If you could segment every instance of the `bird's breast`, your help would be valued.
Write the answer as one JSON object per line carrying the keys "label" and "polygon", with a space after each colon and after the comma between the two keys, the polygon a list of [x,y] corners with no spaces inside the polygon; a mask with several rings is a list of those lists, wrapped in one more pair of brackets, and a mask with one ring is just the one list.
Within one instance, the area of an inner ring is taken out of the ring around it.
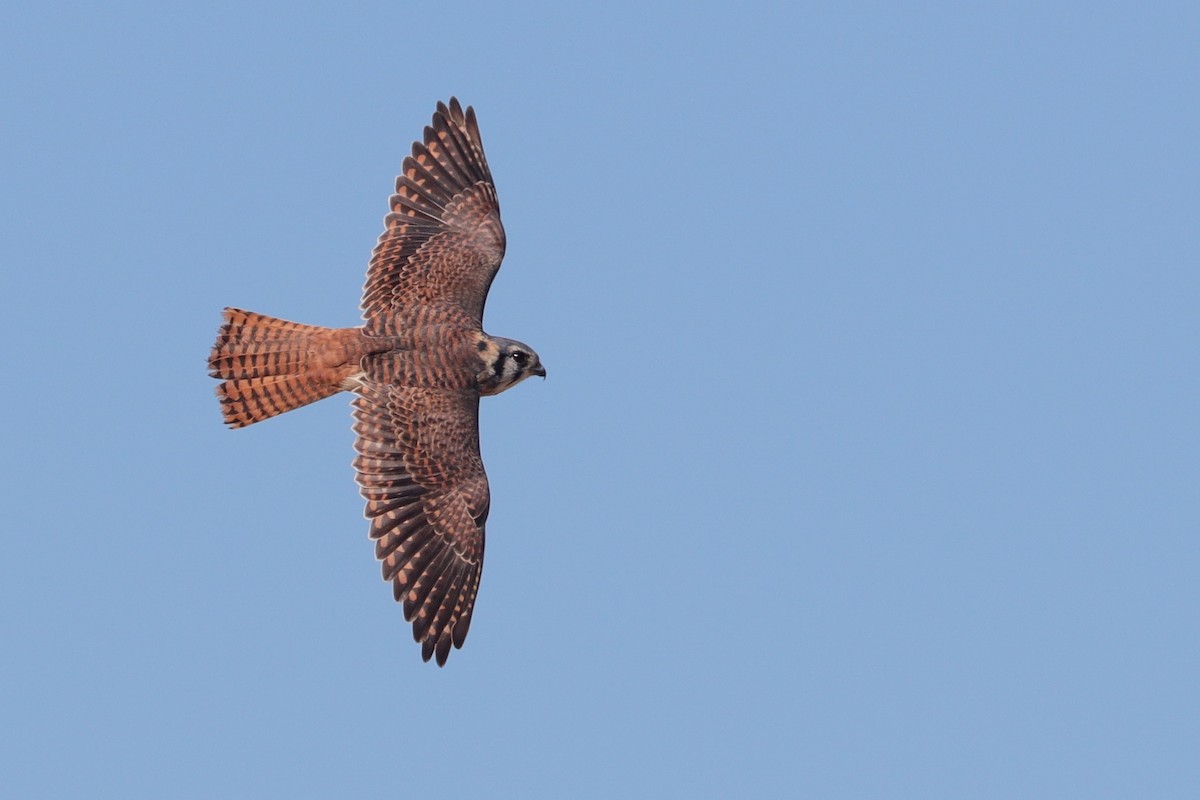
{"label": "bird's breast", "polygon": [[444,330],[411,330],[393,338],[389,350],[368,355],[362,360],[365,375],[373,381],[425,388],[467,389],[474,386],[479,360],[473,337],[456,329]]}

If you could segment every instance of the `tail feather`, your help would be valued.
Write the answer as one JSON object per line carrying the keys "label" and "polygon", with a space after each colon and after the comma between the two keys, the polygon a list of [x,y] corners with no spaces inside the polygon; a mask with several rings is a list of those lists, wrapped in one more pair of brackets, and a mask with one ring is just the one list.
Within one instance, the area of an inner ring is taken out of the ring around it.
{"label": "tail feather", "polygon": [[216,390],[225,422],[232,427],[243,427],[327,397],[343,389],[342,383],[359,369],[354,350],[357,333],[356,329],[335,329],[301,324],[228,307],[208,362],[211,377],[222,379]]}

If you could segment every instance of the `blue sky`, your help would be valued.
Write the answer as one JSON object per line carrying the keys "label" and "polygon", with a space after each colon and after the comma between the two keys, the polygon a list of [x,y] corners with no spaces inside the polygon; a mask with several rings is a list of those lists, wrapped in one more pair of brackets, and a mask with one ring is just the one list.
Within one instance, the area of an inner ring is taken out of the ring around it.
{"label": "blue sky", "polygon": [[[1192,4],[559,4],[140,4],[12,4],[0,13],[0,256],[6,349],[5,556],[0,561],[0,795],[15,797],[1106,797],[1195,797],[1200,790],[1200,537],[1197,331],[1200,195],[1200,15]],[[356,325],[362,277],[399,164],[439,101],[454,94],[477,109],[508,232],[508,255],[488,301],[487,330],[533,344],[550,376],[483,403],[481,436],[493,494],[484,584],[469,640],[443,670],[424,664],[373,558],[352,473],[349,404],[343,396],[243,431],[224,430],[203,364],[225,304],[323,325]]]}

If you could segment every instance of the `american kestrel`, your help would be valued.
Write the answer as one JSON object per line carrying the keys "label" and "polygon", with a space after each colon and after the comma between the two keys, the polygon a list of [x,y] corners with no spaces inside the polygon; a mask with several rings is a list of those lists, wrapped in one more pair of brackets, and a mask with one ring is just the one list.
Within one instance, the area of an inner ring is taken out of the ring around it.
{"label": "american kestrel", "polygon": [[489,336],[481,328],[486,296],[505,252],[505,234],[474,111],[452,98],[448,105],[439,103],[431,124],[403,162],[384,227],[369,263],[362,302],[364,326],[340,329],[304,325],[228,307],[208,362],[227,425],[240,428],[343,391],[352,391],[357,477],[384,579],[390,583],[426,659],[444,666],[452,645],[460,649],[467,635],[480,582],[490,492],[479,450],[478,405],[480,396],[498,394],[532,375],[547,375],[535,350],[515,340]]}

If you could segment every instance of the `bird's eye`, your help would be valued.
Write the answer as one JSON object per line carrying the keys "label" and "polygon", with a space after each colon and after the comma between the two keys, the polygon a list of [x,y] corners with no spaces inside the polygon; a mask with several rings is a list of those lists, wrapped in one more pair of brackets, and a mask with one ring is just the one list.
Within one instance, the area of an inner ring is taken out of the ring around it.
{"label": "bird's eye", "polygon": [[525,353],[520,351],[516,351],[511,354],[512,361],[519,366],[522,366],[526,363],[527,357]]}

